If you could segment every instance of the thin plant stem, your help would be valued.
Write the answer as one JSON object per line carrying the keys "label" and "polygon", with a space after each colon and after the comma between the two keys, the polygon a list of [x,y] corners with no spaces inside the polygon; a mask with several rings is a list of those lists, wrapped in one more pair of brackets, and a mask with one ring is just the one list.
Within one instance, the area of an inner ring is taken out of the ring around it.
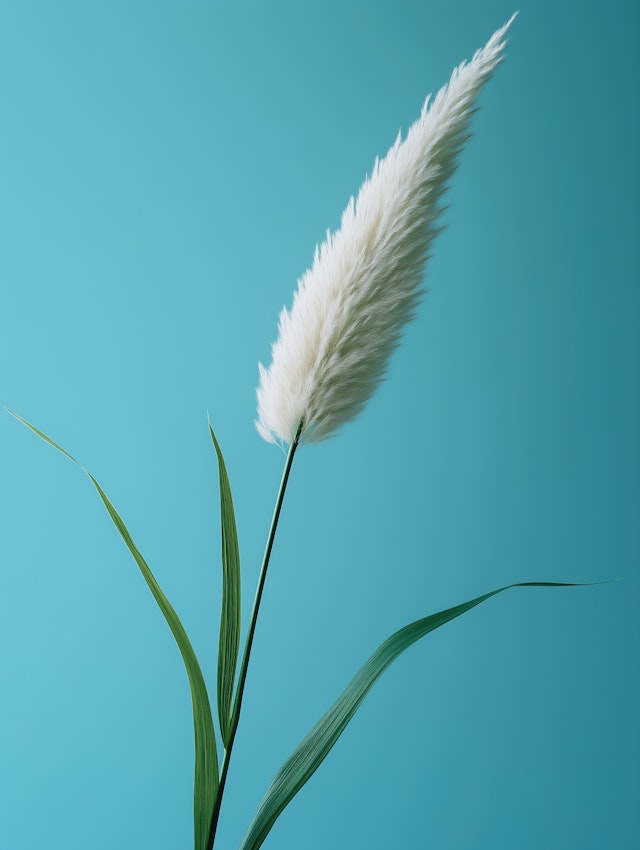
{"label": "thin plant stem", "polygon": [[297,448],[302,426],[301,422],[295,437],[289,448],[268,535],[247,635],[234,702],[228,743],[223,760],[218,791],[214,802],[207,846],[207,850],[212,850],[214,843],[222,800],[232,751],[239,720],[248,668],[257,620],[274,540],[285,492],[293,460]]}

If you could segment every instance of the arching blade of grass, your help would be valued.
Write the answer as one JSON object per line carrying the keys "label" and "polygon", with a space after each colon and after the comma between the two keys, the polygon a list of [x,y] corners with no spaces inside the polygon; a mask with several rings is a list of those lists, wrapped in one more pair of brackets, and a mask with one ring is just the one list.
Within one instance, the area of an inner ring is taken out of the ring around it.
{"label": "arching blade of grass", "polygon": [[189,682],[192,700],[195,743],[194,811],[194,826],[195,850],[205,850],[207,841],[212,807],[218,790],[219,776],[215,736],[210,706],[206,687],[196,655],[179,618],[158,584],[151,570],[138,549],[122,519],[95,478],[70,454],[41,431],[9,409],[11,414],[51,446],[62,453],[82,469],[94,485],[112,520],[137,564],[175,639],[183,659]]}
{"label": "arching blade of grass", "polygon": [[231,729],[231,715],[235,676],[238,656],[240,635],[241,597],[241,580],[238,541],[233,503],[230,485],[223,456],[210,421],[209,429],[218,460],[221,514],[222,559],[223,577],[222,602],[220,628],[217,679],[217,690],[218,712],[222,738],[225,748],[228,746]]}
{"label": "arching blade of grass", "polygon": [[343,693],[301,742],[274,777],[241,844],[240,850],[257,850],[263,843],[276,820],[288,804],[314,773],[328,754],[374,684],[395,659],[420,638],[492,597],[512,587],[548,587],[575,586],[568,583],[534,582],[525,582],[504,587],[485,594],[470,601],[414,622],[396,632],[383,643],[379,647],[353,678]]}

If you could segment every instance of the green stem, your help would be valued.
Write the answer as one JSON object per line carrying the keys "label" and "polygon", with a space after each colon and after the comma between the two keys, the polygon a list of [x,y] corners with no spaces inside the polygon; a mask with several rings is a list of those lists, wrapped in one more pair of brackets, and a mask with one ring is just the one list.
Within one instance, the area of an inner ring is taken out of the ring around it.
{"label": "green stem", "polygon": [[302,427],[301,423],[295,437],[289,448],[272,518],[264,554],[255,597],[241,666],[233,709],[228,743],[222,766],[219,786],[213,809],[207,845],[207,850],[212,850],[214,844],[222,799],[225,787],[229,764],[239,720],[250,655],[269,562],[282,505],[291,467],[298,443]]}

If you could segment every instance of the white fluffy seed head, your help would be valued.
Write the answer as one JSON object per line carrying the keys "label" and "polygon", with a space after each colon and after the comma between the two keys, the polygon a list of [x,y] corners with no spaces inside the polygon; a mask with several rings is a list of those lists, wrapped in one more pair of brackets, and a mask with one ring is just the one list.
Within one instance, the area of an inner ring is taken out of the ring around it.
{"label": "white fluffy seed head", "polygon": [[316,249],[313,266],[299,279],[291,310],[282,309],[279,320],[279,335],[272,347],[272,362],[268,370],[259,364],[258,413],[257,430],[266,441],[291,443],[299,432],[299,443],[318,441],[334,436],[339,428],[361,411],[383,377],[391,352],[397,346],[404,326],[411,319],[420,297],[423,267],[437,232],[442,196],[456,167],[457,157],[467,137],[477,95],[503,57],[504,36],[515,14],[470,61],[455,68],[448,85],[442,88],[430,105],[428,97],[420,116],[402,141],[400,135],[383,160],[376,160],[371,176],[364,182],[355,200],[351,197],[336,233],[328,233],[325,242]]}

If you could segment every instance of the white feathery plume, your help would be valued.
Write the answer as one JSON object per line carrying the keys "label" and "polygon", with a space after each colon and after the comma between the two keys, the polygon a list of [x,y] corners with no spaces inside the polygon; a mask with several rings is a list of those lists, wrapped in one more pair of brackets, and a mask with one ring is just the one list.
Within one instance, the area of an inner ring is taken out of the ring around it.
{"label": "white feathery plume", "polygon": [[355,202],[352,196],[342,217],[340,229],[316,248],[313,266],[299,279],[291,310],[283,308],[279,320],[279,335],[272,347],[272,363],[267,370],[259,363],[258,413],[257,430],[266,441],[301,442],[321,441],[335,435],[338,429],[361,411],[383,377],[391,353],[398,344],[404,325],[411,319],[422,292],[422,272],[433,240],[442,227],[437,222],[442,209],[441,198],[456,167],[458,155],[467,137],[477,95],[501,60],[505,34],[515,15],[472,58],[455,69],[447,86],[443,87],[430,105],[428,96],[420,116],[410,128],[403,142],[400,135],[383,160],[376,160],[371,176],[362,184]]}

